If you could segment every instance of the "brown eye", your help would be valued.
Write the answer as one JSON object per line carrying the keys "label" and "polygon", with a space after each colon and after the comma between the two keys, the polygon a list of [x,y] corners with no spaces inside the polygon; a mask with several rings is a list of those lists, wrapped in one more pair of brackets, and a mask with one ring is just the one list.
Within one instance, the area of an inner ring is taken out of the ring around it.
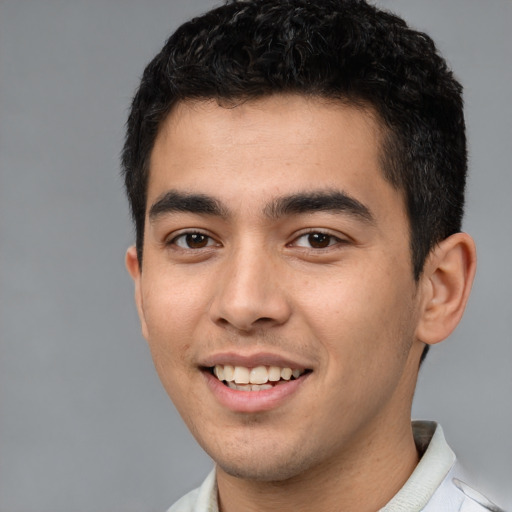
{"label": "brown eye", "polygon": [[201,249],[213,245],[213,240],[208,236],[202,233],[196,233],[192,232],[183,234],[173,239],[172,243],[181,248],[186,249]]}
{"label": "brown eye", "polygon": [[202,248],[208,245],[208,237],[205,235],[198,233],[192,233],[185,236],[186,243],[188,247],[197,249],[198,248]]}
{"label": "brown eye", "polygon": [[312,231],[312,232],[304,234],[298,237],[292,244],[297,247],[302,247],[312,249],[325,249],[332,246],[339,244],[344,241],[339,238],[326,232],[318,231]]}
{"label": "brown eye", "polygon": [[308,236],[308,242],[311,247],[316,248],[325,248],[331,245],[333,237],[327,234],[323,233],[310,233]]}

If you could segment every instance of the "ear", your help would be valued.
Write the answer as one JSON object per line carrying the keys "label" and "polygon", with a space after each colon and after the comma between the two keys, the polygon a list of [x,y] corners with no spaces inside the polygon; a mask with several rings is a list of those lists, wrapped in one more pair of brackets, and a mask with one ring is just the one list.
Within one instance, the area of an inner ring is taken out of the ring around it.
{"label": "ear", "polygon": [[427,344],[435,344],[447,338],[458,324],[463,314],[471,289],[476,269],[476,249],[473,239],[465,233],[457,233],[445,239],[432,250],[427,259],[422,276],[420,277],[423,296],[421,313],[416,332],[417,338]]}
{"label": "ear", "polygon": [[142,277],[141,270],[135,246],[130,246],[127,251],[125,258],[125,265],[135,284],[135,301],[141,325],[142,333],[144,338],[148,339],[148,331],[144,313],[141,286],[141,281]]}

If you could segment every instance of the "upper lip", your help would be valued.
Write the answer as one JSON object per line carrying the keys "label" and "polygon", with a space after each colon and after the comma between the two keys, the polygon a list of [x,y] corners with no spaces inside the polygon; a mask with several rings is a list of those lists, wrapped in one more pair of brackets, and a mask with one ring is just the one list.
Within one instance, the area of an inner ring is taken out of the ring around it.
{"label": "upper lip", "polygon": [[299,358],[277,354],[269,352],[261,352],[250,354],[243,354],[234,352],[223,352],[213,354],[207,357],[201,362],[200,366],[208,368],[218,365],[225,365],[240,366],[249,368],[253,368],[259,366],[273,366],[282,368],[303,369],[312,369],[312,365]]}

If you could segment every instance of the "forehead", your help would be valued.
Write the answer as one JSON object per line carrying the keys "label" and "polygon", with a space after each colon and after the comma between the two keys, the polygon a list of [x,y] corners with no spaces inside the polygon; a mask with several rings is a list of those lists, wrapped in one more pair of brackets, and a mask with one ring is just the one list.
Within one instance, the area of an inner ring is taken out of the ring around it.
{"label": "forehead", "polygon": [[365,195],[383,199],[382,189],[394,192],[393,201],[401,198],[384,179],[381,167],[381,129],[376,117],[371,110],[348,105],[338,101],[297,95],[275,95],[260,99],[220,105],[214,100],[181,102],[174,108],[161,127],[151,155],[148,191],[148,209],[156,198],[167,190],[179,188],[189,192],[206,193],[240,206],[254,204],[260,198],[306,191],[310,189],[338,189],[363,199]]}

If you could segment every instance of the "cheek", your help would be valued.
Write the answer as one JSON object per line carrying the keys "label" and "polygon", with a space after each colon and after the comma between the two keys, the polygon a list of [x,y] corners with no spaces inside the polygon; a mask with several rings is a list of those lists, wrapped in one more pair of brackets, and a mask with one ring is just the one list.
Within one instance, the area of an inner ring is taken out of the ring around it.
{"label": "cheek", "polygon": [[153,281],[153,285],[145,290],[143,307],[148,333],[148,343],[155,368],[164,388],[193,435],[198,436],[196,425],[207,424],[206,410],[208,412],[208,404],[203,403],[204,396],[196,391],[202,388],[202,376],[194,364],[197,347],[194,341],[198,339],[198,330],[202,330],[201,316],[205,308],[204,290],[190,285],[190,280],[165,279],[160,275],[158,280]]}
{"label": "cheek", "polygon": [[143,306],[145,318],[149,329],[155,333],[162,331],[166,332],[173,331],[179,332],[187,329],[197,315],[202,309],[202,302],[204,301],[205,291],[200,282],[186,276],[179,276],[178,272],[172,272],[164,269],[155,276],[148,276],[147,282],[151,283],[143,290]]}
{"label": "cheek", "polygon": [[408,346],[412,339],[414,319],[411,309],[411,300],[413,289],[408,279],[393,277],[380,268],[378,272],[356,272],[352,270],[348,275],[326,281],[316,280],[313,287],[308,282],[309,288],[301,293],[300,308],[309,325],[309,329],[324,346],[331,361],[344,367],[355,367],[365,369],[404,352],[404,345]]}
{"label": "cheek", "polygon": [[177,367],[185,361],[190,359],[191,341],[193,333],[199,322],[199,317],[204,308],[201,303],[201,290],[183,288],[183,284],[173,279],[160,278],[153,281],[153,285],[143,290],[143,297],[142,308],[147,330],[147,339],[155,365],[159,373],[170,367]]}

